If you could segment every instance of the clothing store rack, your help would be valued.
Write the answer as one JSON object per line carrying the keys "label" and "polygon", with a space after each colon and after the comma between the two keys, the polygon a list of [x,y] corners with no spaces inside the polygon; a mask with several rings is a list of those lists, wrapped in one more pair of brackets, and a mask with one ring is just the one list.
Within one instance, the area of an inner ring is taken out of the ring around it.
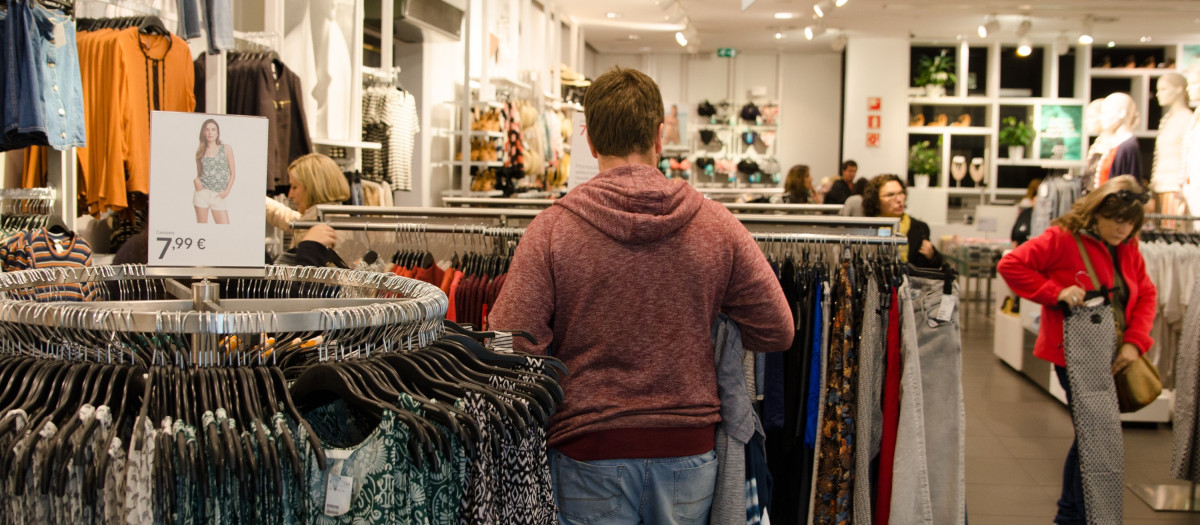
{"label": "clothing store rack", "polygon": [[[306,333],[319,329],[352,330],[399,324],[412,324],[421,340],[437,336],[449,301],[438,288],[423,282],[392,275],[331,268],[270,266],[259,269],[231,270],[208,268],[149,268],[141,264],[42,269],[0,274],[0,331],[19,325],[40,327],[35,333],[80,330],[112,332],[174,333],[212,336],[269,333]],[[103,287],[109,282],[120,286],[119,297],[91,302],[34,302],[40,290],[84,282]],[[225,280],[226,289],[251,298],[221,298],[218,283],[208,279]],[[189,288],[170,277],[188,277],[200,280]],[[304,290],[294,290],[297,285],[306,287],[313,297],[303,298]]]}
{"label": "clothing store rack", "polygon": [[379,69],[367,67],[362,68],[364,82],[370,81],[379,82],[389,85],[400,87],[400,77],[401,69],[399,66],[385,69]]}
{"label": "clothing store rack", "polygon": [[59,223],[54,220],[56,211],[55,206],[57,192],[52,188],[31,188],[29,189],[6,189],[0,190],[0,234],[7,234],[14,231],[31,229],[45,226],[51,223]]}
{"label": "clothing store rack", "polygon": [[[801,214],[836,214],[842,209],[842,205],[806,204],[778,204],[756,203],[722,203],[732,212],[785,212]],[[460,197],[444,197],[443,202],[446,206],[479,207],[496,207],[500,208],[517,207],[544,208],[551,206],[555,199],[511,198]]]}
{"label": "clothing store rack", "polygon": [[473,234],[487,236],[510,237],[518,237],[524,234],[525,228],[499,227],[480,225],[433,224],[424,223],[372,222],[369,217],[364,217],[362,221],[350,222],[293,221],[290,226],[294,229],[307,229],[322,224],[328,225],[335,230],[346,231],[373,231],[422,234],[427,233]]}
{"label": "clothing store rack", "polygon": [[[524,209],[442,207],[388,207],[332,205],[317,205],[317,221],[333,223],[364,217],[373,217],[372,222],[384,223],[383,218],[420,217],[435,217],[445,219],[465,219],[476,220],[486,218],[496,219],[500,225],[506,226],[510,220],[530,220],[538,215],[542,210]],[[801,233],[821,233],[852,234],[889,237],[898,231],[899,218],[879,218],[812,215],[735,214],[733,215],[749,228],[756,232],[793,231],[802,228]]]}
{"label": "clothing store rack", "polygon": [[878,245],[885,245],[894,246],[907,245],[907,238],[903,236],[891,236],[887,237],[875,236],[797,233],[752,233],[754,240],[761,242],[793,242],[829,244]]}

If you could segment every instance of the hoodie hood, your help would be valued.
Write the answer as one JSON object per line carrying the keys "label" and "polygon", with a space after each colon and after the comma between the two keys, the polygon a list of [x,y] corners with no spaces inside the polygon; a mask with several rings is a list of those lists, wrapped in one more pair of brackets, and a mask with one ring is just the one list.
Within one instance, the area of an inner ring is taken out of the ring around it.
{"label": "hoodie hood", "polygon": [[623,243],[640,244],[656,241],[672,234],[691,221],[706,199],[681,179],[668,179],[653,166],[632,164],[602,172],[590,181],[573,189],[555,203],[567,209],[610,237]]}

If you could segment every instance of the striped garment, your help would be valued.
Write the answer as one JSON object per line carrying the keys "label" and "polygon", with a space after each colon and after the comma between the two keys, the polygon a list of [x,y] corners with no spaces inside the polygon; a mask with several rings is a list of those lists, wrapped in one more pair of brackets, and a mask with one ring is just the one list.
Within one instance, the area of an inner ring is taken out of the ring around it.
{"label": "striped garment", "polygon": [[[44,228],[16,233],[0,243],[0,267],[6,272],[34,269],[92,266],[92,250],[86,240],[79,236],[69,233],[53,233]],[[97,289],[93,283],[71,284],[37,286],[31,291],[22,292],[20,298],[41,302],[67,301],[78,302],[96,300]]]}

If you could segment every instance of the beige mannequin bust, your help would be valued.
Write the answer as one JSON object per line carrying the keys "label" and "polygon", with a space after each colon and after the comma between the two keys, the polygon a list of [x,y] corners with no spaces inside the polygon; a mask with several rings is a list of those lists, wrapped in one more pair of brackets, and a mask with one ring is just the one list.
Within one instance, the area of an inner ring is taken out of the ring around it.
{"label": "beige mannequin bust", "polygon": [[1177,73],[1165,73],[1157,82],[1156,97],[1159,104],[1164,110],[1158,129],[1159,134],[1156,138],[1153,166],[1150,182],[1151,188],[1157,195],[1160,213],[1175,214],[1181,212],[1178,208],[1179,196],[1184,183],[1183,162],[1183,144],[1185,135],[1192,124],[1193,114],[1188,105],[1187,81],[1184,76]]}

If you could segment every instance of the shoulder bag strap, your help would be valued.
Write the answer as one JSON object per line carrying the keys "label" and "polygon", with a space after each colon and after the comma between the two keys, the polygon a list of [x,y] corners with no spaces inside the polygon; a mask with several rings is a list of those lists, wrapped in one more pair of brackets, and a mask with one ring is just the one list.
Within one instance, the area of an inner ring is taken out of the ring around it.
{"label": "shoulder bag strap", "polygon": [[1094,289],[1098,290],[1102,287],[1099,281],[1081,238],[1078,233],[1071,233],[1077,245],[1080,254],[1093,285]]}

